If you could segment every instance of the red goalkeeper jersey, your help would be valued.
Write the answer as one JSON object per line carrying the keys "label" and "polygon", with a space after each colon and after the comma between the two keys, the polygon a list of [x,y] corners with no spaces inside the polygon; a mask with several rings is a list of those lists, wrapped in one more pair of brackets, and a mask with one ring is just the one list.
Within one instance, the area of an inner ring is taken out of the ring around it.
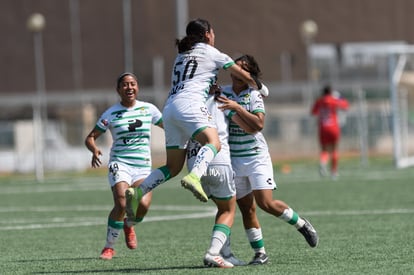
{"label": "red goalkeeper jersey", "polygon": [[312,115],[318,116],[318,120],[319,128],[339,128],[339,125],[337,117],[337,109],[341,109],[345,110],[348,109],[349,105],[348,101],[344,99],[334,97],[331,95],[324,95],[317,100],[314,104],[312,108]]}
{"label": "red goalkeeper jersey", "polygon": [[344,99],[334,97],[328,94],[321,97],[314,103],[311,113],[318,117],[319,133],[320,142],[323,144],[335,143],[338,141],[340,133],[340,128],[337,116],[337,110],[341,109],[345,110],[348,109],[349,105],[348,101]]}

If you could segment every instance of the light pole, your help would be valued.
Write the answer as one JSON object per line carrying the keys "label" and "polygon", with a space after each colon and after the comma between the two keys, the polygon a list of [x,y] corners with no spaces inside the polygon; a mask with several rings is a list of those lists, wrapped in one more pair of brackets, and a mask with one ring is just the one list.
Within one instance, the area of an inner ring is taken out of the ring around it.
{"label": "light pole", "polygon": [[39,13],[34,13],[27,19],[27,29],[33,33],[34,47],[35,69],[36,81],[37,99],[33,105],[34,143],[34,154],[35,168],[36,180],[43,183],[44,179],[43,143],[43,127],[42,123],[44,116],[43,112],[45,111],[43,107],[45,94],[45,82],[43,58],[43,49],[42,32],[45,26],[45,19],[43,15]]}
{"label": "light pole", "polygon": [[176,0],[175,3],[176,26],[176,36],[178,39],[182,39],[186,34],[186,26],[187,24],[189,11],[188,10],[188,0]]}
{"label": "light pole", "polygon": [[82,56],[81,33],[79,0],[70,0],[69,4],[70,14],[70,26],[71,34],[72,56],[72,64],[73,80],[75,91],[79,93],[82,88],[83,79]]}
{"label": "light pole", "polygon": [[132,35],[132,18],[131,11],[132,13],[131,4],[131,0],[123,0],[123,21],[124,43],[124,70],[128,72],[133,72],[133,56]]}
{"label": "light pole", "polygon": [[313,99],[312,92],[313,81],[315,80],[314,68],[311,53],[311,47],[316,36],[318,32],[318,26],[315,21],[311,20],[306,20],[301,24],[300,29],[300,33],[306,47],[306,54],[307,62],[306,60],[307,74],[307,78],[309,89],[309,93],[307,99],[310,103]]}

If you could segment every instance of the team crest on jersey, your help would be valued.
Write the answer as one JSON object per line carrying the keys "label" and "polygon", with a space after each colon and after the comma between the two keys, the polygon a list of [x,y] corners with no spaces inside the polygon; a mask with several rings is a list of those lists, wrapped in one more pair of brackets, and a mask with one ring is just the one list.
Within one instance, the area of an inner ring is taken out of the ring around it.
{"label": "team crest on jersey", "polygon": [[117,119],[122,118],[123,111],[119,111],[121,112],[117,112],[115,116]]}
{"label": "team crest on jersey", "polygon": [[136,110],[139,111],[141,115],[145,115],[148,114],[148,111],[146,107],[141,107]]}
{"label": "team crest on jersey", "polygon": [[248,103],[249,103],[251,95],[250,94],[250,93],[243,95],[241,99],[241,102]]}

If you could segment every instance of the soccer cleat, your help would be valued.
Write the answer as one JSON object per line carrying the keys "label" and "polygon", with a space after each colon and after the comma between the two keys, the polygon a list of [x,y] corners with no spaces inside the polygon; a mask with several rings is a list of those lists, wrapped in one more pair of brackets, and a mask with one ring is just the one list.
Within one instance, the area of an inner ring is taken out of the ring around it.
{"label": "soccer cleat", "polygon": [[259,252],[255,254],[253,258],[249,263],[249,265],[260,265],[265,264],[267,263],[269,258],[268,257],[265,253],[264,253]]}
{"label": "soccer cleat", "polygon": [[307,219],[303,219],[305,222],[305,224],[300,228],[298,230],[304,237],[307,242],[311,247],[315,247],[318,245],[319,239],[318,235],[316,231]]}
{"label": "soccer cleat", "polygon": [[136,218],[136,213],[139,203],[142,198],[142,190],[139,188],[131,188],[133,187],[129,188],[125,191],[126,203],[126,212],[128,220],[134,221]]}
{"label": "soccer cleat", "polygon": [[226,268],[230,268],[234,266],[233,264],[225,260],[222,256],[218,255],[212,255],[208,253],[207,253],[204,258],[204,265],[207,267],[215,267]]}
{"label": "soccer cleat", "polygon": [[197,199],[198,199],[203,202],[207,202],[208,198],[204,191],[200,182],[200,180],[194,173],[190,173],[184,177],[181,181],[181,185],[186,189],[191,191]]}
{"label": "soccer cleat", "polygon": [[124,221],[124,225],[123,227],[125,238],[126,246],[130,249],[136,249],[137,247],[137,241],[135,232],[134,227],[128,227],[127,223],[127,219],[125,217]]}
{"label": "soccer cleat", "polygon": [[338,176],[339,176],[337,172],[332,172],[331,175],[331,179],[335,181],[338,180]]}
{"label": "soccer cleat", "polygon": [[223,254],[222,256],[225,261],[229,262],[235,266],[243,266],[247,264],[243,261],[234,256],[235,255],[231,253],[231,254],[224,256]]}
{"label": "soccer cleat", "polygon": [[102,251],[100,257],[101,259],[106,260],[111,260],[112,258],[115,254],[115,252],[113,248],[111,248],[105,247]]}

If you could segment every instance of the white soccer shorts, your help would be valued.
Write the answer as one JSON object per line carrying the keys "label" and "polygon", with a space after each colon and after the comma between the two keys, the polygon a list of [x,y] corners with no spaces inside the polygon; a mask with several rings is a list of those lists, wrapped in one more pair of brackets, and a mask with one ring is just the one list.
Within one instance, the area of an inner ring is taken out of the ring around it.
{"label": "white soccer shorts", "polygon": [[276,183],[274,179],[272,162],[269,154],[262,154],[264,155],[257,156],[238,158],[232,158],[232,163],[233,169],[236,175],[235,179],[236,189],[236,195],[237,199],[241,198],[252,192],[254,190],[261,190],[272,189],[272,190],[276,188]]}
{"label": "white soccer shorts", "polygon": [[228,199],[232,197],[236,194],[236,189],[234,179],[234,173],[232,168],[230,164],[220,164],[210,164],[205,175],[201,179],[202,186],[204,190],[208,197],[213,197],[219,199]]}
{"label": "white soccer shorts", "polygon": [[108,164],[108,180],[111,187],[115,186],[115,184],[124,181],[130,186],[137,181],[146,178],[151,172],[151,168],[147,168],[135,167],[128,165],[118,161],[113,161]]}
{"label": "white soccer shorts", "polygon": [[178,99],[171,103],[165,106],[163,110],[163,122],[166,140],[166,148],[172,148],[185,149],[187,141],[191,138],[194,133],[209,127],[216,128],[215,122],[212,116],[203,102],[193,102],[189,100]]}

